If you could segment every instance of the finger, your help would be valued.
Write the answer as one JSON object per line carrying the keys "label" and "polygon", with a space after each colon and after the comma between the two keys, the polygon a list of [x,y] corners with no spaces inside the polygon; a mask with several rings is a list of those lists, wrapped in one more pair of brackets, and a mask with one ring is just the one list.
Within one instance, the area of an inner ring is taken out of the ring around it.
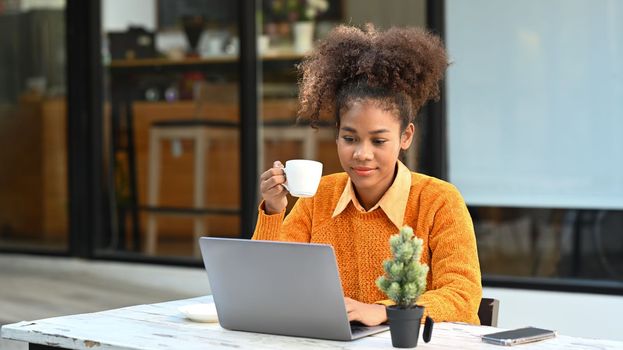
{"label": "finger", "polygon": [[275,197],[281,195],[286,190],[282,187],[284,186],[276,186],[272,188],[271,188],[264,192],[263,192],[266,196]]}
{"label": "finger", "polygon": [[271,169],[273,176],[278,176],[276,175],[284,176],[285,174],[284,168],[271,168]]}
{"label": "finger", "polygon": [[263,174],[261,176],[261,180],[267,180],[275,176],[284,176],[285,172],[284,174],[283,168],[272,168],[268,170]]}
{"label": "finger", "polygon": [[349,298],[344,298],[346,310],[349,314],[354,309],[353,300]]}
{"label": "finger", "polygon": [[263,182],[265,185],[267,189],[278,186],[283,187],[282,185],[286,182],[286,179],[284,175],[276,175],[272,177]]}
{"label": "finger", "polygon": [[260,180],[264,181],[274,175],[282,175],[284,174],[283,167],[283,163],[282,165],[280,161],[276,161],[273,163],[273,167],[267,170],[260,175]]}
{"label": "finger", "polygon": [[283,168],[270,168],[260,175],[260,180],[263,181],[268,179],[273,176],[278,175],[284,175],[284,173]]}
{"label": "finger", "polygon": [[262,194],[265,196],[273,196],[278,195],[285,191],[285,189],[282,185],[278,184],[271,185],[263,184],[260,189]]}
{"label": "finger", "polygon": [[286,180],[284,175],[275,175],[263,181],[261,185],[266,186],[267,190],[269,188],[275,187],[274,186],[283,184]]}
{"label": "finger", "polygon": [[268,179],[273,176],[273,168],[271,168],[267,170],[260,175],[260,181],[264,181]]}
{"label": "finger", "polygon": [[361,322],[360,312],[358,312],[358,311],[354,309],[347,312],[347,316],[349,321],[357,321]]}

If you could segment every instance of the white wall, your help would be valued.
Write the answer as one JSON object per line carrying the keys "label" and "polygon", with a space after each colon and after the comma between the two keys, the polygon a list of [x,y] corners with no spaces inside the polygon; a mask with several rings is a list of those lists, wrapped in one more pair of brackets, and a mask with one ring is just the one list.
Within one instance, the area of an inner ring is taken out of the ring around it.
{"label": "white wall", "polygon": [[137,26],[141,26],[149,30],[156,30],[156,5],[155,0],[133,0],[129,1],[123,0],[102,0],[101,4],[102,8],[102,31],[125,31],[129,25]]}
{"label": "white wall", "polygon": [[447,112],[448,118],[449,180],[458,187],[469,205],[552,208],[623,209],[623,162],[614,160],[623,160],[623,117],[623,0],[470,0],[447,0],[446,5],[446,41],[449,55],[454,62],[447,72]]}
{"label": "white wall", "polygon": [[623,335],[621,323],[621,315],[623,315],[623,296],[604,295],[539,291],[498,288],[483,288],[483,297],[494,298],[500,300],[498,327],[505,328],[516,328],[528,326],[557,330],[560,334],[588,338],[598,338],[623,341]]}

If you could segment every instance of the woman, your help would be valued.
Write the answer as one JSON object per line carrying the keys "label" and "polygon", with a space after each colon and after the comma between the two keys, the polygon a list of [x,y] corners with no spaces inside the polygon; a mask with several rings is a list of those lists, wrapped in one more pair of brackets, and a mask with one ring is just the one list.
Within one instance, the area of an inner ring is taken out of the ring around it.
{"label": "woman", "polygon": [[314,197],[299,199],[288,216],[284,219],[287,202],[284,173],[280,162],[262,174],[260,187],[263,199],[253,239],[332,244],[335,251],[349,319],[369,325],[379,325],[387,320],[385,305],[392,303],[375,287],[375,279],[383,274],[382,263],[390,254],[388,239],[404,225],[409,225],[424,242],[422,261],[430,266],[426,290],[417,302],[425,307],[425,314],[437,321],[458,321],[479,324],[477,312],[481,296],[481,278],[472,221],[461,196],[455,187],[441,180],[412,172],[399,161],[399,155],[411,145],[415,130],[413,119],[426,100],[438,97],[440,81],[447,66],[447,56],[439,38],[423,30],[414,28],[393,28],[381,33],[369,25],[364,30],[343,26],[336,28],[299,67],[302,76],[300,88],[300,118],[317,121],[321,113],[328,112],[336,116],[338,157],[345,172],[324,176]]}

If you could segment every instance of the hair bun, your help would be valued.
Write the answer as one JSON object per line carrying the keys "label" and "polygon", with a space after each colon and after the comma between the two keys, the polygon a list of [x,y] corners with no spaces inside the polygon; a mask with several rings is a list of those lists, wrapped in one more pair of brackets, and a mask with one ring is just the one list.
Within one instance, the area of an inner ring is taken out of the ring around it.
{"label": "hair bun", "polygon": [[385,31],[379,31],[370,23],[361,28],[343,25],[336,27],[298,67],[300,78],[299,100],[300,104],[299,118],[317,120],[322,112],[335,113],[337,95],[342,87],[357,81],[364,81],[370,86],[385,89],[396,95],[407,95],[411,101],[412,107],[416,113],[429,99],[437,99],[439,95],[439,83],[443,77],[448,61],[446,53],[440,38],[424,29],[411,27],[403,28],[393,27]]}

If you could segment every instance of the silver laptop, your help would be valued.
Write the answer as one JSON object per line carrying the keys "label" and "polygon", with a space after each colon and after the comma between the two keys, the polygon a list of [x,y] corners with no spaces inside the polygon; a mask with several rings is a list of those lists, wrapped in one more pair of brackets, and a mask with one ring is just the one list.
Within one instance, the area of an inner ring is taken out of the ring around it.
{"label": "silver laptop", "polygon": [[348,320],[333,248],[329,245],[294,243],[201,237],[200,246],[220,323],[223,328],[234,330],[346,341],[356,339],[386,330],[388,325],[369,327],[361,325],[351,325]]}

